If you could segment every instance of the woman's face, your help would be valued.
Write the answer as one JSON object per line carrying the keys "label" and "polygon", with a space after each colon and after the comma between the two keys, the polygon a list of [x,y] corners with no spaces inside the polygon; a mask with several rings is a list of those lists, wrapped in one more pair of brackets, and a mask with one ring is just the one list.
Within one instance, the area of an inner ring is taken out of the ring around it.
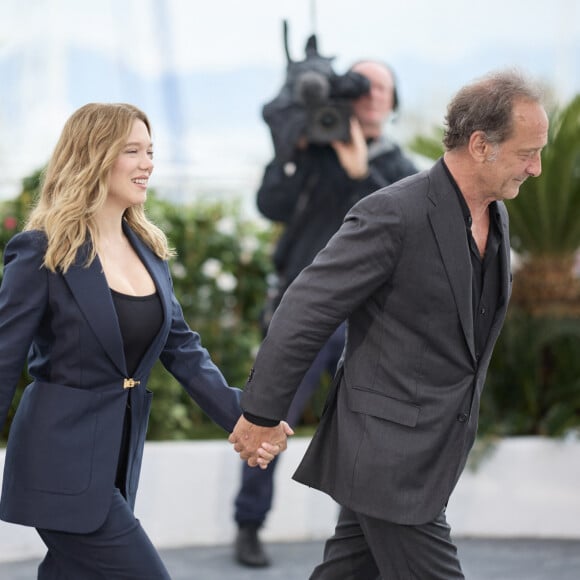
{"label": "woman's face", "polygon": [[137,118],[134,122],[126,143],[113,166],[109,178],[109,185],[108,202],[119,206],[123,211],[129,207],[136,205],[143,204],[146,200],[148,181],[154,167],[152,143],[145,123]]}

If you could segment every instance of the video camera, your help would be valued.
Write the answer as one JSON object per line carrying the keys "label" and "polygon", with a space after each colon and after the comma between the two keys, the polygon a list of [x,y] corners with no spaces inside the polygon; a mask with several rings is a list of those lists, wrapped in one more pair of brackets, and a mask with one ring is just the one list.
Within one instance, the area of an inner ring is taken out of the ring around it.
{"label": "video camera", "polygon": [[271,131],[276,157],[282,160],[290,160],[295,146],[301,137],[305,137],[309,143],[324,145],[336,140],[350,141],[350,118],[352,114],[351,101],[369,92],[370,84],[367,78],[352,71],[342,75],[337,75],[330,64],[335,57],[323,57],[318,52],[316,35],[312,35],[308,38],[305,49],[306,59],[302,61],[293,61],[289,54],[288,43],[288,24],[284,19],[284,43],[287,60],[287,73],[285,83],[277,96],[263,107],[262,114]]}

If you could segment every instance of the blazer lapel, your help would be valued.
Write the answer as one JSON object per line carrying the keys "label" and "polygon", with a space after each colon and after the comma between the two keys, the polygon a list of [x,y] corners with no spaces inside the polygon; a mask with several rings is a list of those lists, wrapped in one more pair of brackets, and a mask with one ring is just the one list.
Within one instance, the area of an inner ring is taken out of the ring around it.
{"label": "blazer lapel", "polygon": [[498,210],[500,214],[500,219],[502,227],[501,258],[500,264],[501,272],[500,285],[501,283],[500,291],[501,293],[499,307],[506,309],[510,297],[511,275],[511,250],[507,212],[507,210],[503,204],[500,204]]}
{"label": "blazer lapel", "polygon": [[469,249],[466,243],[465,225],[460,206],[444,169],[439,161],[430,172],[431,184],[428,196],[433,204],[429,212],[429,217],[442,259],[454,296],[460,320],[468,347],[475,362],[475,351],[472,300],[472,285]]}
{"label": "blazer lapel", "polygon": [[506,315],[510,295],[511,275],[511,266],[509,228],[508,224],[507,211],[503,205],[498,205],[498,209],[500,217],[502,237],[500,248],[500,295],[497,308],[492,326],[490,330],[486,348],[495,343]]}
{"label": "blazer lapel", "polygon": [[142,366],[149,363],[152,358],[157,359],[160,352],[167,337],[171,323],[172,317],[172,290],[171,285],[164,262],[153,253],[130,228],[124,221],[123,224],[124,231],[133,247],[149,272],[153,280],[160,298],[163,310],[163,325],[150,345],[142,359],[135,375],[139,375]]}
{"label": "blazer lapel", "polygon": [[122,338],[112,298],[98,255],[88,268],[85,265],[89,244],[88,242],[78,253],[75,264],[69,268],[64,277],[78,305],[96,336],[111,360],[119,370],[123,376],[127,375],[126,364]]}
{"label": "blazer lapel", "polygon": [[[89,247],[87,243],[79,252],[75,263],[64,276],[79,307],[107,354],[123,376],[127,376],[123,342],[111,293],[97,256],[89,267],[84,266]],[[172,316],[171,305],[172,290],[163,261],[155,256],[124,222],[123,227],[126,235],[152,277],[161,301],[164,317],[163,324],[141,361],[135,375],[139,376],[142,366],[148,363],[152,357],[156,359],[168,334]]]}

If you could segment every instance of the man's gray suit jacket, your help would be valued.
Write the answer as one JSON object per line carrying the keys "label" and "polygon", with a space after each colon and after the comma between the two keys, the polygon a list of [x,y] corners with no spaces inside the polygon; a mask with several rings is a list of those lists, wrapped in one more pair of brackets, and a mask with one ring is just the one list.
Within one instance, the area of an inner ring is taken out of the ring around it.
{"label": "man's gray suit jacket", "polygon": [[493,203],[490,210],[499,212],[501,226],[500,265],[500,297],[487,342],[479,358],[475,352],[471,277],[472,273],[465,221],[453,186],[440,159],[432,168],[374,193],[356,204],[346,217],[342,227],[287,291],[261,348],[242,397],[242,408],[255,415],[275,419],[284,418],[297,386],[319,349],[342,320],[348,320],[346,349],[319,426],[294,478],[302,483],[324,491],[342,505],[364,514],[402,524],[421,524],[433,520],[445,506],[463,468],[476,434],[480,399],[490,359],[506,313],[511,287],[508,215],[502,202]]}

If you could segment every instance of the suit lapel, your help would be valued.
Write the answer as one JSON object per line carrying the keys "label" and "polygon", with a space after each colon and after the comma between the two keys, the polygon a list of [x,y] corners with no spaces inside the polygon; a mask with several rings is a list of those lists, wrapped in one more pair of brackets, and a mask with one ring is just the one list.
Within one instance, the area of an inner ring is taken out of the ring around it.
{"label": "suit lapel", "polygon": [[123,376],[127,376],[122,338],[112,298],[98,255],[88,268],[84,266],[90,246],[88,242],[78,252],[75,264],[69,268],[64,277],[80,309],[83,313],[87,322],[108,355]]}
{"label": "suit lapel", "polygon": [[474,327],[473,322],[471,266],[468,246],[466,242],[465,224],[458,201],[443,167],[439,161],[430,172],[430,187],[428,195],[432,203],[429,213],[429,217],[442,259],[454,296],[461,324],[470,353],[475,361]]}
{"label": "suit lapel", "polygon": [[129,227],[124,221],[123,224],[124,231],[132,245],[150,274],[153,280],[160,298],[163,310],[163,323],[161,328],[147,350],[141,361],[135,374],[139,375],[141,368],[151,360],[151,358],[157,359],[158,355],[161,351],[168,334],[172,318],[172,291],[170,281],[168,278],[164,262],[155,255],[138,237]]}
{"label": "suit lapel", "polygon": [[502,204],[498,210],[500,213],[500,218],[502,229],[501,256],[500,267],[501,269],[500,288],[501,294],[498,312],[501,308],[507,308],[507,304],[510,296],[511,274],[511,250],[507,212],[506,208]]}
{"label": "suit lapel", "polygon": [[500,248],[500,254],[499,258],[500,266],[500,293],[497,310],[491,327],[485,349],[494,344],[503,323],[507,310],[510,292],[511,276],[510,242],[507,211],[503,205],[498,204],[498,209],[500,217],[502,237]]}
{"label": "suit lapel", "polygon": [[[119,370],[123,376],[127,376],[123,342],[116,312],[111,293],[98,256],[88,268],[84,266],[90,246],[88,242],[79,252],[75,263],[64,276],[76,302],[96,336],[111,360]],[[130,242],[148,270],[152,277],[161,300],[164,317],[163,325],[144,356],[135,374],[138,376],[141,368],[154,352],[160,352],[160,343],[165,340],[171,321],[171,289],[162,261],[155,256],[131,230],[124,222],[124,230]]]}

